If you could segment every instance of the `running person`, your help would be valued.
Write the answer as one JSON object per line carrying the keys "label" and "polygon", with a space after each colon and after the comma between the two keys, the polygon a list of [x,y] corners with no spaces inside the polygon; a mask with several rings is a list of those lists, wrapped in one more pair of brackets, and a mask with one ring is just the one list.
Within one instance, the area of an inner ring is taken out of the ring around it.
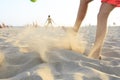
{"label": "running person", "polygon": [[[107,20],[111,11],[116,7],[120,7],[120,0],[101,0],[102,3],[98,14],[97,17],[97,27],[96,36],[95,40],[94,45],[89,54],[88,57],[96,59],[100,58],[100,55],[102,47],[104,43],[104,41],[107,31]],[[78,12],[75,24],[73,28],[75,32],[76,30],[76,32],[78,31],[85,16],[87,11],[88,5],[92,0],[80,0],[80,3]]]}

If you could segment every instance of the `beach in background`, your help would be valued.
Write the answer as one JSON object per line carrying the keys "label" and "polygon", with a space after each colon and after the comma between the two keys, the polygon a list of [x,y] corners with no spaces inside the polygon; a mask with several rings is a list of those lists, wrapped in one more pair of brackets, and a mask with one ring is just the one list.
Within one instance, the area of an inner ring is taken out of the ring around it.
{"label": "beach in background", "polygon": [[32,26],[30,27],[22,27],[16,28],[18,27],[8,28],[1,28],[0,31],[0,80],[120,80],[120,28],[119,26],[115,27],[108,27],[108,34],[105,40],[105,44],[104,44],[101,56],[102,56],[102,60],[91,59],[87,57],[92,46],[94,42],[95,36],[96,27],[95,26],[91,26],[81,27],[76,37],[72,34],[63,30],[63,27],[50,27],[46,29],[45,27],[36,27]]}

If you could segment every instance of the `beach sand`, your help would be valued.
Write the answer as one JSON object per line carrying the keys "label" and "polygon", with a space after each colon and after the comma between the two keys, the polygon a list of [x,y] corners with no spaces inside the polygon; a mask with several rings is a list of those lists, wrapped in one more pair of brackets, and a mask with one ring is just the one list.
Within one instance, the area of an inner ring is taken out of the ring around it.
{"label": "beach sand", "polygon": [[54,28],[50,28],[46,29],[42,27],[36,28],[32,27],[16,28],[8,28],[0,29],[0,80],[120,80],[120,37],[119,30],[120,32],[120,27],[111,27],[107,28],[109,29],[102,52],[102,60],[91,59],[87,57],[88,54],[93,44],[95,36],[95,29],[94,25],[89,27],[82,27],[77,35],[75,36],[69,33],[65,32],[62,28],[58,27]]}

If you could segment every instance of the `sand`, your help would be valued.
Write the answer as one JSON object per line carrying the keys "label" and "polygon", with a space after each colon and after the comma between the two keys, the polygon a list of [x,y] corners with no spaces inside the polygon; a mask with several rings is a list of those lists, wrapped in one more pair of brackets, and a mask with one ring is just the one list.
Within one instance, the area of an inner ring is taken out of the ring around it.
{"label": "sand", "polygon": [[120,37],[119,30],[120,32],[120,27],[109,27],[109,31],[102,51],[102,60],[92,59],[88,58],[87,56],[93,44],[95,35],[95,29],[94,25],[89,27],[82,27],[77,35],[78,36],[75,36],[69,33],[65,32],[62,28],[58,27],[54,28],[50,28],[46,29],[42,27],[36,28],[32,27],[14,28],[8,28],[0,29],[0,80],[120,80]]}

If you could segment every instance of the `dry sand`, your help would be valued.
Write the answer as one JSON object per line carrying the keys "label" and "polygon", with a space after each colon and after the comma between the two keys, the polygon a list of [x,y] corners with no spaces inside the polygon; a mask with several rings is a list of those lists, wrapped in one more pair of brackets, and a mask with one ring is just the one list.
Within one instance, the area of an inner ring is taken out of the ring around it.
{"label": "dry sand", "polygon": [[53,28],[55,29],[47,28],[49,29],[41,28],[36,28],[28,27],[26,28],[16,28],[0,29],[0,80],[120,80],[120,37],[119,30],[120,32],[120,27],[109,27],[109,30],[102,53],[102,60],[89,59],[86,55],[89,53],[90,48],[92,45],[94,41],[95,33],[95,27],[82,27],[77,35],[78,36],[75,36],[65,32],[62,28]]}

